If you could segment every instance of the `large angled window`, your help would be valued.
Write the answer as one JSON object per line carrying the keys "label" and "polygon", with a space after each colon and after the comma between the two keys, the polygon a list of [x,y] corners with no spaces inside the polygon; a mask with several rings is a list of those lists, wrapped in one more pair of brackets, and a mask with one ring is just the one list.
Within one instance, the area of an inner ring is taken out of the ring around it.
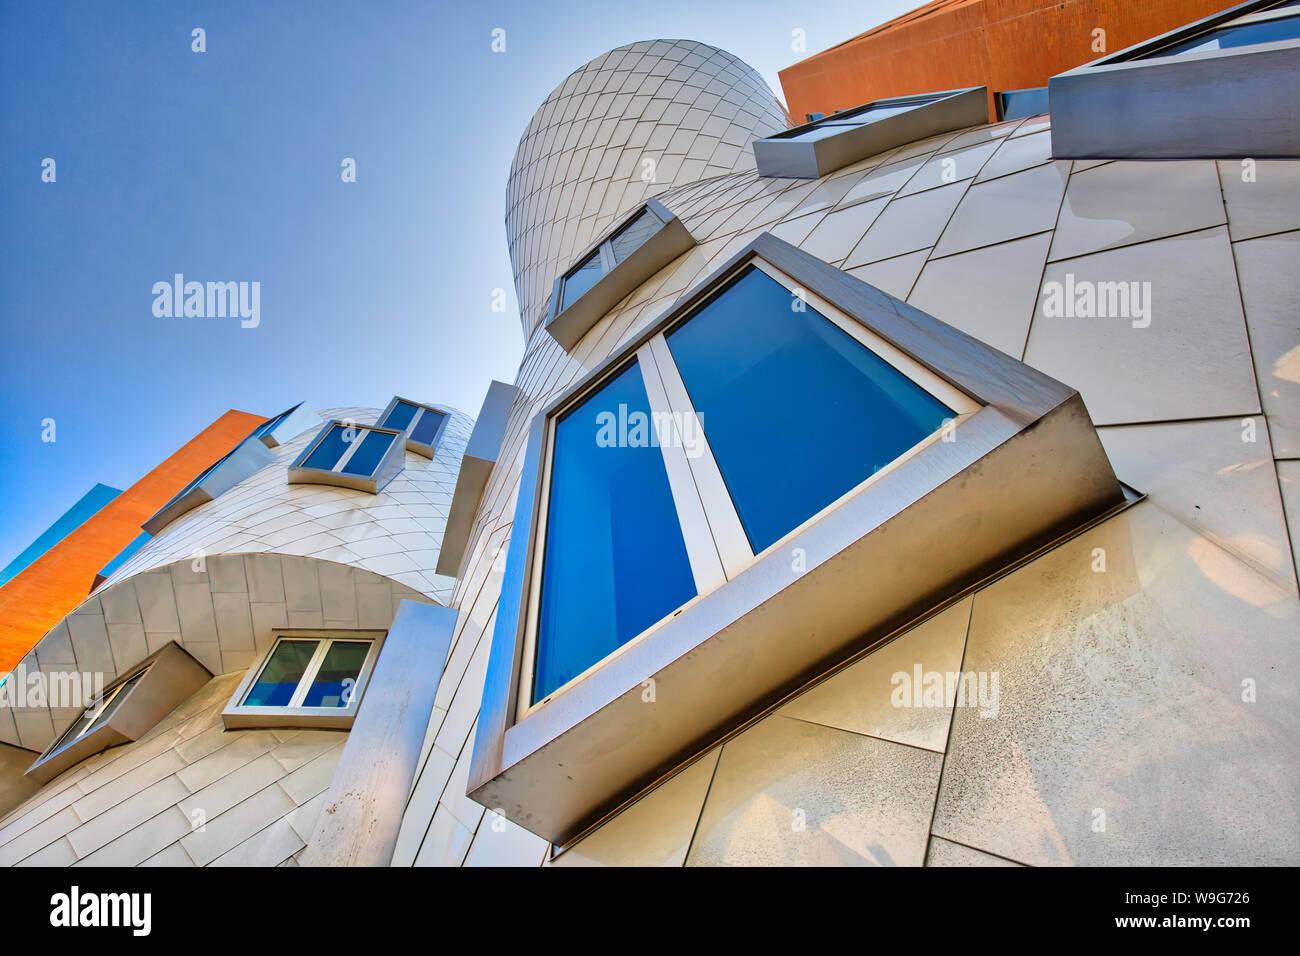
{"label": "large angled window", "polygon": [[753,147],[758,174],[770,177],[819,178],[846,166],[889,149],[942,133],[986,123],[988,117],[985,87],[876,100],[755,141]]}
{"label": "large angled window", "polygon": [[677,217],[655,199],[649,199],[619,223],[597,243],[579,255],[574,265],[555,281],[546,329],[568,351],[618,302],[670,262],[694,245],[694,240]]}
{"label": "large angled window", "polygon": [[565,842],[778,700],[1012,562],[1126,501],[1077,392],[771,235],[765,233],[532,420],[524,459],[467,786],[470,796],[556,844]]}
{"label": "large angled window", "polygon": [[1189,158],[1294,157],[1300,154],[1300,83],[1300,6],[1292,0],[1252,0],[1050,78],[1049,84],[1053,155],[1058,158]]}
{"label": "large angled window", "polygon": [[[835,310],[808,303],[792,281],[762,261],[745,267],[681,322],[644,343],[633,360],[556,419],[551,456],[531,701],[542,700],[685,604],[737,575],[761,553],[940,431],[946,423],[975,410],[976,404]],[[778,456],[781,442],[798,442],[799,467],[784,467]]]}
{"label": "large angled window", "polygon": [[288,469],[289,483],[311,483],[332,484],[377,493],[403,468],[405,449],[404,431],[335,420],[328,423]]}

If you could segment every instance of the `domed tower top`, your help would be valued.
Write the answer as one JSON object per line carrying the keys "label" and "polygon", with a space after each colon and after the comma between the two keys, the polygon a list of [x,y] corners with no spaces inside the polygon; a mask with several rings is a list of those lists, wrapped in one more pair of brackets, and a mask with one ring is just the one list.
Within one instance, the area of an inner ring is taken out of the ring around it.
{"label": "domed tower top", "polygon": [[754,168],[750,141],[787,128],[787,119],[771,90],[753,68],[728,53],[698,41],[661,39],[622,46],[595,59],[571,74],[539,107],[520,140],[508,180],[506,228],[525,337],[540,326],[554,279],[600,234],[647,197],[687,183]]}

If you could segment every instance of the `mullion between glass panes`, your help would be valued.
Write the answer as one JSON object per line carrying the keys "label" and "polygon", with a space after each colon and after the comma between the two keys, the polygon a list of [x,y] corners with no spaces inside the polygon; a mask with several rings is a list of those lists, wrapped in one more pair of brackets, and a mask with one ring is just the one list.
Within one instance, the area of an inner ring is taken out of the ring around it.
{"label": "mullion between glass panes", "polygon": [[322,663],[326,652],[333,641],[329,639],[321,639],[318,644],[316,649],[308,663],[291,699],[287,706],[291,708],[300,707]]}
{"label": "mullion between glass panes", "polygon": [[668,413],[670,433],[657,436],[693,576],[698,593],[705,594],[726,582],[726,575],[714,538],[710,529],[704,507],[691,473],[689,464],[658,369],[655,357],[647,344],[637,351],[638,364],[652,414],[657,416]]}
{"label": "mullion between glass panes", "polygon": [[753,562],[754,554],[734,503],[724,481],[707,439],[705,424],[694,408],[663,333],[658,333],[646,345],[652,351],[673,417],[692,416],[700,453],[694,457],[685,456],[699,494],[707,521],[728,581]]}
{"label": "mullion between glass panes", "polygon": [[341,456],[339,460],[331,470],[335,473],[342,473],[347,463],[355,454],[364,440],[366,434],[365,430],[355,426],[347,426],[356,432],[356,436]]}

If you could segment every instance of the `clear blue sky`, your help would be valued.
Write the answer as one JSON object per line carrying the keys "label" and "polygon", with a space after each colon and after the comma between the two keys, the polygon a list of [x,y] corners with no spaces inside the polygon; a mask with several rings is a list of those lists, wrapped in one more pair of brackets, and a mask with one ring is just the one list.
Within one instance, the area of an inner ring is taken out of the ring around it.
{"label": "clear blue sky", "polygon": [[[916,6],[920,0],[598,3],[262,2],[0,2],[0,565],[6,563],[98,481],[124,489],[229,407],[270,415],[302,399],[317,407],[385,404],[395,394],[452,404],[474,415],[491,378],[512,381],[522,349],[503,225],[505,182],[517,140],[538,104],[572,70],[616,45],[658,37],[698,39],[725,48],[757,68],[780,95],[776,71]],[[237,319],[155,318],[152,285],[179,272],[191,280],[261,282],[261,326],[243,330]],[[342,158],[356,158],[357,183],[340,181]],[[507,289],[508,313],[490,311],[495,288]],[[506,53],[491,52],[491,30],[506,29]],[[190,51],[194,27],[205,28],[207,53]],[[40,181],[45,157],[56,160],[56,183]],[[43,419],[56,420],[56,442],[41,442]],[[794,29],[806,32],[807,54],[791,50]]]}

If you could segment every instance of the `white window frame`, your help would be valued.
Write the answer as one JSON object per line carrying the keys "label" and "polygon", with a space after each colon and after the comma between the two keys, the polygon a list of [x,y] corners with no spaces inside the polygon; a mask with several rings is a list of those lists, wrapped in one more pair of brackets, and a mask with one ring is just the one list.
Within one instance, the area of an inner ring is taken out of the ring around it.
{"label": "white window frame", "polygon": [[[274,641],[247,672],[222,715],[226,729],[241,727],[296,726],[321,727],[340,729],[350,728],[359,708],[385,638],[385,631],[351,631],[308,629],[291,629],[273,631]],[[352,695],[345,707],[304,707],[302,702],[316,677],[332,644],[337,641],[352,643],[364,642],[371,645],[362,664]],[[316,641],[317,645],[288,704],[279,706],[247,705],[245,701],[282,642]]]}

